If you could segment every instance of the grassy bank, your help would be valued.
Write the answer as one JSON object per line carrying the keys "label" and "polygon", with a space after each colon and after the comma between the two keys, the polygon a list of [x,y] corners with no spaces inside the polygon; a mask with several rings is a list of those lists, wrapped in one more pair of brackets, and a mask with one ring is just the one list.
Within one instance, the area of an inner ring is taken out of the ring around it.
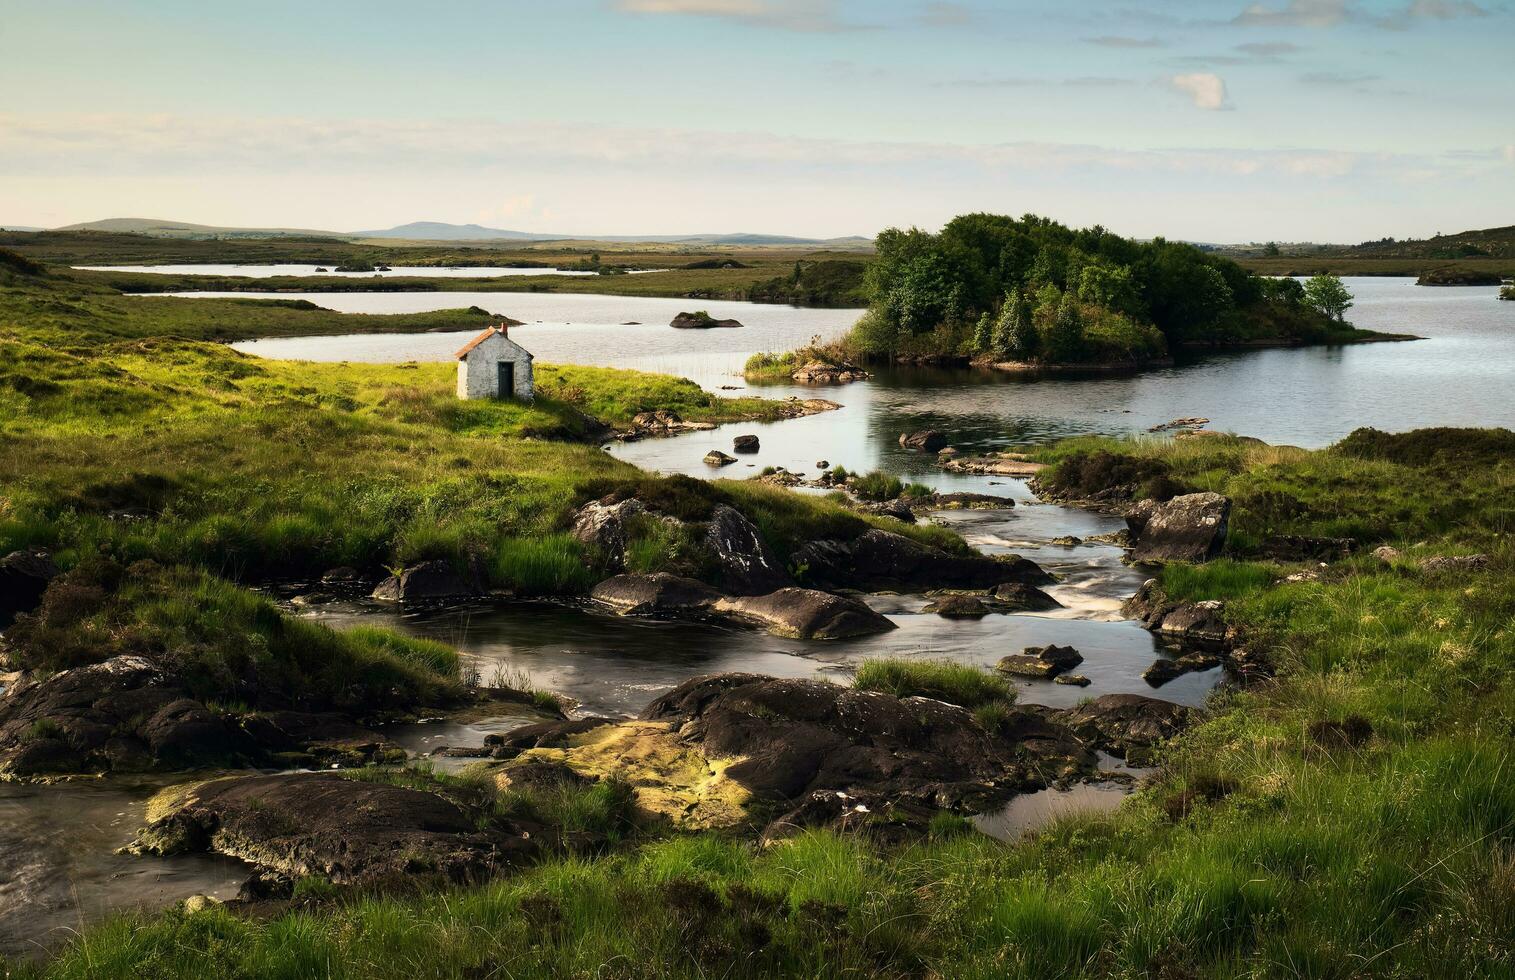
{"label": "grassy bank", "polygon": [[[1177,488],[1212,487],[1236,496],[1234,552],[1207,567],[1169,566],[1161,581],[1171,596],[1225,599],[1228,616],[1275,664],[1273,681],[1217,696],[1207,720],[1165,751],[1155,780],[1112,816],[1066,818],[1014,848],[952,827],[905,849],[883,850],[865,840],[814,833],[768,849],[710,834],[649,840],[606,857],[558,859],[504,882],[435,894],[330,902],[269,919],[243,920],[220,911],[120,919],[87,933],[37,974],[58,977],[322,975],[344,977],[756,976],[1151,977],[1508,977],[1515,968],[1515,785],[1507,776],[1515,762],[1515,549],[1511,545],[1512,435],[1440,432],[1400,438],[1364,432],[1334,448],[1313,453],[1228,439],[1065,443],[1042,457],[1060,466],[1102,451],[1126,467],[1155,463]],[[1334,563],[1313,580],[1283,581],[1302,566],[1254,561],[1249,543],[1286,533],[1343,533],[1404,547],[1392,562],[1361,553]],[[950,672],[879,664],[859,680],[865,687],[994,700],[999,695]],[[1491,558],[1482,572],[1422,569],[1418,558],[1478,550]]]}

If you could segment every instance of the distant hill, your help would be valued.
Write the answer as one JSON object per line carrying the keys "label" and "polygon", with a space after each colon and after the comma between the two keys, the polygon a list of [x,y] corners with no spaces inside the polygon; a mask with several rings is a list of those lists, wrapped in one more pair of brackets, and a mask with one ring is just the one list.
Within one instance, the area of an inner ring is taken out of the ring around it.
{"label": "distant hill", "polygon": [[794,246],[850,249],[871,246],[873,240],[861,236],[821,239],[751,233],[671,235],[608,235],[604,236],[537,233],[491,228],[476,224],[454,224],[426,221],[409,223],[386,229],[346,232],[288,228],[259,228],[214,226],[158,219],[136,218],[113,218],[65,226],[57,231],[94,231],[189,239],[263,238],[390,239],[413,241],[483,242],[489,241],[556,242],[656,243],[699,246]]}
{"label": "distant hill", "polygon": [[1274,243],[1271,248],[1263,243],[1238,244],[1218,246],[1213,250],[1230,256],[1262,259],[1300,257],[1325,258],[1428,260],[1489,259],[1515,259],[1515,225],[1435,236],[1427,239],[1400,239],[1389,238],[1352,245],[1312,243]]}
{"label": "distant hill", "polygon": [[29,232],[38,232],[46,229],[33,226],[28,226],[4,224],[0,224],[0,231]]}

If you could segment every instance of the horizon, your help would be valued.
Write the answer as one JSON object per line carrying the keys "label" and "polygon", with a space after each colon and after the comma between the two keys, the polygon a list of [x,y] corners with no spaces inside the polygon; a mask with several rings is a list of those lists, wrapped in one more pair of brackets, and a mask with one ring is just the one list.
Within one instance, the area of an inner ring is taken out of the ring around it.
{"label": "horizon", "polygon": [[959,212],[1038,213],[1075,227],[1101,224],[1122,235],[1226,244],[1269,241],[1351,243],[1509,225],[1515,212],[1515,126],[1501,115],[1515,72],[1500,46],[1514,18],[1510,3],[1463,0],[1240,0],[1208,4],[1202,16],[1171,0],[1134,9],[1106,0],[1071,11],[1044,4],[841,0],[575,0],[552,6],[461,2],[417,20],[411,7],[390,1],[307,10],[287,0],[207,10],[176,0],[133,11],[95,0],[72,0],[8,13],[0,80],[32,94],[24,110],[0,114],[0,226],[53,227],[133,215],[224,227],[378,230],[423,220],[580,238],[744,233],[814,239],[870,237],[885,226],[937,228]]}

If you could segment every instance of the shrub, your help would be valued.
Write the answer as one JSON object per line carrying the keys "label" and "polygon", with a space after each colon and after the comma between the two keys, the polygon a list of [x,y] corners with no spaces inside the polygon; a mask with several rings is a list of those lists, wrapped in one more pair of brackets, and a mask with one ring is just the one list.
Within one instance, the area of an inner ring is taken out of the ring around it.
{"label": "shrub", "polygon": [[863,661],[859,666],[853,684],[855,689],[884,692],[899,697],[922,696],[955,704],[971,709],[992,705],[1008,706],[1014,702],[1017,693],[1006,678],[974,666],[943,660],[918,660],[899,658],[883,658]]}
{"label": "shrub", "polygon": [[900,496],[904,488],[903,483],[897,478],[882,471],[874,471],[854,480],[851,485],[854,492],[862,499],[879,502],[892,500]]}

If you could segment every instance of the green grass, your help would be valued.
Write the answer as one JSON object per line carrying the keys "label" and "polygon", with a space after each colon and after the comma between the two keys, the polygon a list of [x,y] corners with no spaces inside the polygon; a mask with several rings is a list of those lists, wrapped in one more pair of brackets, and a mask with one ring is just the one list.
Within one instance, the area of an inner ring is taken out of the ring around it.
{"label": "green grass", "polygon": [[990,705],[1007,706],[1014,703],[1017,692],[1005,677],[976,667],[945,660],[920,660],[900,658],[865,659],[858,667],[853,683],[856,689],[882,692],[898,697],[926,697],[974,709]]}

